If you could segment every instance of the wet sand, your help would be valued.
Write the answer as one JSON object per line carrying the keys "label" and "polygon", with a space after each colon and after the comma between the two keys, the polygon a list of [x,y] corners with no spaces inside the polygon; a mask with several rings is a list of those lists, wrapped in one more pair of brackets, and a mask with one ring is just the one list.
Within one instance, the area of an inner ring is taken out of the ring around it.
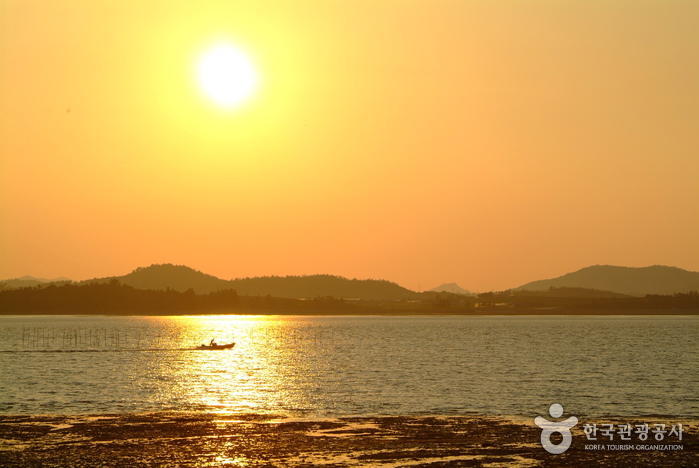
{"label": "wet sand", "polygon": [[[684,423],[683,440],[669,439],[664,443],[682,445],[682,451],[590,450],[580,423],[573,431],[573,444],[564,454],[556,455],[548,454],[540,445],[541,430],[531,422],[476,416],[414,417],[357,417],[315,420],[276,419],[270,416],[172,413],[87,416],[0,416],[0,467],[226,467],[386,467],[566,467],[605,466],[610,467],[649,466],[699,467],[698,422],[664,419],[665,423]],[[651,421],[620,421],[638,423]]]}

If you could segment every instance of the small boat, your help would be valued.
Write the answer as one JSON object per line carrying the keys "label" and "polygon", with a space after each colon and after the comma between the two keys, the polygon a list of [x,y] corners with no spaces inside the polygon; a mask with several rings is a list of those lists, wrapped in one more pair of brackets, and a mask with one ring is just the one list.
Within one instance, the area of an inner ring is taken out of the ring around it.
{"label": "small boat", "polygon": [[203,344],[195,348],[195,349],[200,350],[215,350],[230,349],[234,347],[236,343],[223,344],[219,345],[219,344],[214,343],[209,345]]}

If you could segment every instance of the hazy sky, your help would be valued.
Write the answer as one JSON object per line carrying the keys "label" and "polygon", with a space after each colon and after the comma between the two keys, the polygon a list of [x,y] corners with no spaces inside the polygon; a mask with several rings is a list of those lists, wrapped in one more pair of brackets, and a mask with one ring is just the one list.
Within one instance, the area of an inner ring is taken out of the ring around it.
{"label": "hazy sky", "polygon": [[[123,274],[153,263],[181,263],[225,279],[248,276],[329,273],[348,277],[387,279],[417,291],[450,281],[475,291],[504,289],[597,264],[636,266],[663,264],[699,271],[699,7],[697,0],[397,1],[186,1],[0,0],[0,279],[26,275],[80,279]],[[250,59],[259,79],[254,95],[238,108],[224,108],[207,98],[197,80],[197,63],[210,48],[226,40]]]}

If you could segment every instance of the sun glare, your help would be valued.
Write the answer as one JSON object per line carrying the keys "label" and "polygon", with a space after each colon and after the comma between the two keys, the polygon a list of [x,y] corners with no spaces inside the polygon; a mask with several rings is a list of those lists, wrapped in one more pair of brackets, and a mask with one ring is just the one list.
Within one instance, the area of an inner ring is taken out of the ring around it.
{"label": "sun glare", "polygon": [[198,65],[198,72],[199,84],[208,97],[220,105],[229,108],[237,106],[250,97],[255,88],[257,80],[256,73],[249,59],[239,50],[228,44],[222,44],[211,49],[203,56]]}

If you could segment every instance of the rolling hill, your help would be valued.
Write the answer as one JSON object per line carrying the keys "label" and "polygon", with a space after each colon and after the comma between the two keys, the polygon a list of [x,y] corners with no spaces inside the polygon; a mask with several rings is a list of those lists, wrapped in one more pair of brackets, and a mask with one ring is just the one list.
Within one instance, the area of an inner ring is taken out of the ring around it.
{"label": "rolling hill", "polygon": [[224,280],[181,265],[161,264],[137,269],[127,275],[89,280],[82,283],[104,283],[115,280],[135,288],[161,290],[170,289],[182,292],[192,288],[197,294],[206,294],[214,291],[233,289],[240,295],[259,296],[268,296],[283,298],[304,298],[308,299],[320,297],[353,298],[372,300],[394,300],[414,298],[419,294],[385,280],[368,280],[349,279],[337,276],[327,275],[292,276],[280,277],[276,276],[247,278]]}
{"label": "rolling hill", "polygon": [[521,286],[513,290],[544,291],[553,288],[581,288],[612,292],[637,296],[643,296],[647,294],[654,294],[671,295],[677,293],[686,293],[690,291],[699,291],[699,272],[691,272],[679,268],[666,266],[653,266],[637,268],[602,265],[588,267],[553,279],[534,281]]}
{"label": "rolling hill", "polygon": [[9,289],[15,289],[38,286],[52,283],[55,284],[63,284],[72,282],[67,278],[57,278],[53,279],[37,278],[30,276],[24,276],[19,278],[11,279],[0,281],[0,290]]}
{"label": "rolling hill", "polygon": [[[421,294],[407,289],[389,281],[368,279],[362,280],[329,275],[287,276],[283,277],[273,276],[225,280],[181,265],[158,264],[139,268],[126,275],[93,279],[74,284],[108,283],[114,280],[137,289],[186,291],[192,289],[197,295],[231,289],[244,296],[268,296],[293,299],[310,299],[325,297],[386,301],[395,300],[424,299],[441,291],[469,295],[467,291],[454,284],[446,284]],[[576,295],[584,296],[607,297],[609,292],[642,297],[647,294],[666,295],[699,291],[699,272],[691,272],[674,267],[656,266],[637,268],[603,265],[596,265],[556,278],[531,282],[510,291],[545,291],[554,290],[556,296]],[[62,278],[57,282],[27,277],[12,280],[0,281],[0,291],[27,287],[45,287],[51,284],[57,285],[71,283]],[[588,291],[582,294],[583,290],[595,290],[594,294]]]}
{"label": "rolling hill", "polygon": [[80,284],[97,283],[106,283],[112,280],[117,280],[121,283],[139,289],[165,290],[170,289],[182,292],[192,288],[197,294],[207,294],[214,291],[234,288],[229,282],[182,265],[162,264],[157,264],[147,267],[139,267],[127,275],[87,280]]}

